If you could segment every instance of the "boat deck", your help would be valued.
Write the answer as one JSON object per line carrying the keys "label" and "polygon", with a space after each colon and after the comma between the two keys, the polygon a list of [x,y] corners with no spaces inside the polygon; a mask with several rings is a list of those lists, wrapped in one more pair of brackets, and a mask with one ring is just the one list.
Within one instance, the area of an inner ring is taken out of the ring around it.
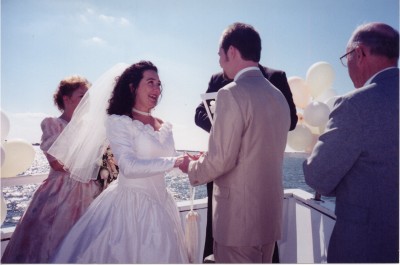
{"label": "boat deck", "polygon": [[[279,254],[281,263],[326,263],[328,243],[335,223],[336,217],[334,213],[334,203],[327,201],[315,201],[313,195],[300,189],[285,189],[283,208],[283,218],[284,222],[283,226],[282,237],[278,242]],[[205,238],[207,210],[207,198],[194,200],[194,209],[199,215],[199,242],[198,257],[195,263],[202,263],[202,258]],[[48,175],[34,175],[2,179],[1,187],[36,183],[40,183]],[[3,253],[15,227],[1,228],[1,253]],[[190,201],[182,201],[177,203],[180,213],[183,227],[185,227],[185,216],[190,210]]]}

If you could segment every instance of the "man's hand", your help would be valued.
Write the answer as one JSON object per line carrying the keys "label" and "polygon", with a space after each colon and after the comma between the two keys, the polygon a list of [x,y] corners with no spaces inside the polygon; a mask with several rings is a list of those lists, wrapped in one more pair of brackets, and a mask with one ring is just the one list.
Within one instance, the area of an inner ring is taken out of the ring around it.
{"label": "man's hand", "polygon": [[199,152],[198,154],[192,155],[191,155],[187,153],[187,154],[191,160],[197,161],[203,154],[205,152]]}

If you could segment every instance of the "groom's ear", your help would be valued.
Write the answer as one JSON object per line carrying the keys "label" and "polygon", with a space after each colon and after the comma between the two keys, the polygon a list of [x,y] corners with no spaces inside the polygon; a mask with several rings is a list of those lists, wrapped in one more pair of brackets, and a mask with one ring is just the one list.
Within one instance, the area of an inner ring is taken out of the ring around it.
{"label": "groom's ear", "polygon": [[236,55],[239,53],[240,55],[240,53],[237,48],[232,45],[228,48],[227,54],[226,52],[227,56],[227,58],[231,59],[239,55]]}

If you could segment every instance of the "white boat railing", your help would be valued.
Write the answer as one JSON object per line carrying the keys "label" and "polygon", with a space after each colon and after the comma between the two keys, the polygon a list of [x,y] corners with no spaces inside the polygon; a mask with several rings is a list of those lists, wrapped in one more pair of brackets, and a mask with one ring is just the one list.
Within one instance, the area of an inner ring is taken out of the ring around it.
{"label": "white boat railing", "polygon": [[[278,242],[279,254],[281,263],[326,263],[327,249],[330,237],[335,223],[336,217],[334,213],[334,203],[327,201],[315,201],[313,195],[300,189],[286,189],[284,198],[283,209],[283,225],[282,238]],[[204,246],[207,217],[207,198],[194,200],[194,210],[199,214],[198,227],[199,242],[198,257],[195,263],[202,263],[202,258]],[[1,187],[39,183],[43,181],[47,176],[47,174],[42,174],[38,175],[21,176],[10,178],[1,179]],[[1,228],[1,251],[2,255],[15,227]],[[183,229],[185,226],[185,216],[190,210],[190,201],[181,201],[177,203],[180,213]]]}
{"label": "white boat railing", "polygon": [[17,176],[9,178],[1,178],[1,187],[14,186],[21,185],[32,184],[41,183],[46,177],[47,179],[48,174],[47,173],[45,174],[27,175],[21,176]]}

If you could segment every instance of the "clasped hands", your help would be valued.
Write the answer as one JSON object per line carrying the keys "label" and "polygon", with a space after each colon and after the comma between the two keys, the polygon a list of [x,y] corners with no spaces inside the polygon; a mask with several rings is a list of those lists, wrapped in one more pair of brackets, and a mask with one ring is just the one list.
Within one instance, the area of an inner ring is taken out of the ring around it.
{"label": "clasped hands", "polygon": [[188,172],[189,163],[192,161],[195,161],[199,159],[203,153],[204,152],[199,152],[198,154],[192,155],[186,153],[182,156],[178,157],[175,163],[174,167],[179,167],[180,170],[185,173],[189,173]]}

